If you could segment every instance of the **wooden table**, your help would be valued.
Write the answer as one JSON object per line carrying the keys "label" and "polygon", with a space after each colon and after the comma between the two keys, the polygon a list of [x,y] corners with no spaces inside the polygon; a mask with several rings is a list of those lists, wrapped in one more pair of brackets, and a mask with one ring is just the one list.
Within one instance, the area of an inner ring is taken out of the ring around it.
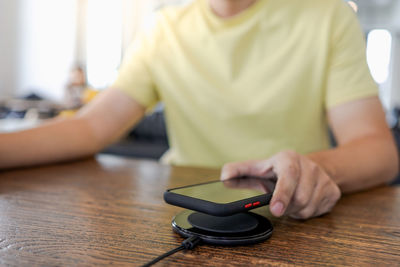
{"label": "wooden table", "polygon": [[[138,266],[177,246],[183,239],[173,232],[170,225],[172,217],[182,209],[164,204],[162,196],[166,188],[211,180],[219,175],[218,170],[168,167],[149,161],[137,161],[108,156],[100,156],[95,159],[43,167],[8,171],[0,173],[0,266],[106,266],[115,265]],[[400,266],[400,187],[383,187],[369,191],[343,197],[331,214],[306,221],[298,221],[287,218],[273,220],[275,230],[271,239],[256,245],[237,247],[198,246],[195,250],[180,252],[162,261],[158,266],[228,266],[271,265],[341,265],[354,266],[375,265]]]}

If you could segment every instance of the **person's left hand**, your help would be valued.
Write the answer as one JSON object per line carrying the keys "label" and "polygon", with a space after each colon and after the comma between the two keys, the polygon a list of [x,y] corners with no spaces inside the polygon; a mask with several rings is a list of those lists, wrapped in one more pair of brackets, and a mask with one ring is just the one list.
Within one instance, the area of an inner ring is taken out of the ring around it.
{"label": "person's left hand", "polygon": [[267,160],[251,161],[232,163],[226,164],[223,168],[221,174],[221,180],[225,180],[236,177],[245,176],[253,176],[262,177],[266,179],[277,179],[276,186],[270,204],[270,211],[274,216],[279,217],[285,214],[297,219],[305,219],[321,215],[330,211],[339,199],[341,195],[341,191],[337,185],[320,166],[310,159],[293,151],[285,151],[279,153]]}

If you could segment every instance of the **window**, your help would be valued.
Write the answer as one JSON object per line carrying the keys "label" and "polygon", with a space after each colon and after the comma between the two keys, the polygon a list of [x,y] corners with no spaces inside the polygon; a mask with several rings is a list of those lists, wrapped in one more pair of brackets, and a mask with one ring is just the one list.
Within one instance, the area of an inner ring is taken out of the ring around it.
{"label": "window", "polygon": [[20,40],[18,50],[19,57],[17,78],[18,82],[19,93],[24,95],[33,91],[45,97],[56,99],[61,99],[64,94],[64,88],[69,70],[74,60],[76,17],[76,1],[70,0],[36,0],[34,1],[23,1],[19,12],[20,22],[19,36]]}
{"label": "window", "polygon": [[375,81],[379,84],[380,90],[380,96],[383,104],[386,109],[390,108],[391,96],[391,83],[389,78],[391,57],[392,39],[391,33],[387,30],[381,29],[377,29],[369,32],[367,39],[367,61],[372,75]]}
{"label": "window", "polygon": [[387,30],[381,29],[377,29],[369,32],[367,39],[367,59],[370,70],[373,77],[378,84],[382,84],[386,82],[389,75],[389,71],[391,54],[392,38],[391,33]]}
{"label": "window", "polygon": [[20,1],[15,15],[19,20],[14,30],[18,32],[18,45],[7,44],[8,50],[13,49],[14,57],[18,58],[16,76],[11,78],[15,83],[13,90],[18,95],[24,95],[34,92],[46,98],[57,100],[62,100],[64,96],[66,83],[72,67],[78,64],[86,67],[87,78],[89,84],[96,89],[102,89],[108,87],[116,77],[122,59],[123,49],[127,48],[139,28],[144,28],[152,23],[152,12],[159,7],[166,5],[182,3],[186,0],[151,0],[145,1],[123,0],[36,0],[34,1]]}
{"label": "window", "polygon": [[86,58],[88,82],[92,86],[98,89],[104,88],[110,85],[115,78],[121,61],[122,47],[122,27],[123,17],[122,0],[88,0],[87,17],[87,33]]}

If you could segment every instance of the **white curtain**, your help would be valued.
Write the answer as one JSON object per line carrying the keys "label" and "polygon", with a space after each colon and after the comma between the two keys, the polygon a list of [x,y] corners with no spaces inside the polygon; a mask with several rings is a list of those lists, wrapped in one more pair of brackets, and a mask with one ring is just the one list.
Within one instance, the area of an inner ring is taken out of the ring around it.
{"label": "white curtain", "polygon": [[18,56],[16,72],[17,77],[15,95],[23,95],[34,92],[38,94],[51,99],[60,100],[64,94],[64,88],[70,66],[74,63],[75,53],[76,31],[76,17],[77,4],[76,0],[37,0],[33,1],[29,0],[15,0],[19,1],[18,22]]}
{"label": "white curtain", "polygon": [[189,0],[43,0],[0,0],[0,49],[8,52],[0,55],[1,62],[10,62],[0,67],[0,99],[11,95],[19,96],[34,92],[48,98],[56,100],[62,100],[68,75],[72,67],[77,64],[87,66],[89,80],[96,89],[105,88],[114,79],[124,51],[135,37],[140,28],[144,27],[152,21],[152,15],[155,10],[166,5],[181,4]]}

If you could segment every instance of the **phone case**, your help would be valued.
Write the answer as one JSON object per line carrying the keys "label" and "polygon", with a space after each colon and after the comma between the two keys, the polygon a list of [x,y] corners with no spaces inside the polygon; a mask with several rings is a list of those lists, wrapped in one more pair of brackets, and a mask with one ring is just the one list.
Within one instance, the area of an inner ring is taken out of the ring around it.
{"label": "phone case", "polygon": [[217,203],[205,200],[199,199],[170,192],[171,190],[175,190],[177,188],[167,190],[164,194],[164,199],[166,203],[188,209],[196,211],[215,216],[227,216],[246,211],[263,206],[268,205],[272,197],[272,193],[269,193],[262,195],[233,202],[224,204]]}

